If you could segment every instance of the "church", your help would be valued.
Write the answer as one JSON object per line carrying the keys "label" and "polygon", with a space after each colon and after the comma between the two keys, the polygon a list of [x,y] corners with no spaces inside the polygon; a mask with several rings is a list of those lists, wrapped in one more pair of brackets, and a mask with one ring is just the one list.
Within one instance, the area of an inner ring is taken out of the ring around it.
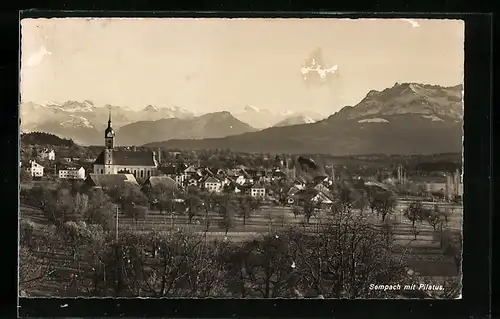
{"label": "church", "polygon": [[115,133],[111,124],[111,113],[109,114],[108,126],[105,131],[104,142],[105,140],[105,148],[99,155],[94,163],[94,168],[93,173],[100,175],[114,174],[127,173],[132,174],[137,178],[146,178],[157,175],[158,162],[155,151],[138,151],[114,150]]}

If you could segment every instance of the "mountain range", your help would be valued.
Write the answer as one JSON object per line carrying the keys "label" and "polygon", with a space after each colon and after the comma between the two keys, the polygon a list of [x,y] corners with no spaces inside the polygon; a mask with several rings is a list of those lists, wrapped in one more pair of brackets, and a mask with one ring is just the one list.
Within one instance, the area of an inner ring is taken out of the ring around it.
{"label": "mountain range", "polygon": [[281,121],[273,126],[274,127],[280,127],[287,126],[304,124],[308,124],[316,122],[315,120],[307,116],[300,114],[296,115],[293,115]]}
{"label": "mountain range", "polygon": [[64,138],[71,138],[77,143],[87,145],[103,145],[103,132],[107,124],[108,114],[111,109],[113,126],[117,133],[117,145],[139,145],[144,144],[157,147],[188,149],[223,148],[251,152],[330,153],[341,155],[374,153],[417,154],[452,152],[462,152],[462,86],[445,87],[413,83],[396,83],[393,87],[380,91],[371,90],[356,106],[346,106],[336,113],[326,118],[314,112],[300,112],[288,111],[272,112],[249,105],[233,113],[225,111],[205,114],[200,116],[179,107],[160,107],[149,105],[140,110],[133,110],[127,107],[109,105],[97,106],[91,101],[37,104],[29,102],[20,105],[21,132],[39,131],[55,134]]}
{"label": "mountain range", "polygon": [[240,111],[234,112],[234,116],[241,121],[246,123],[255,128],[259,129],[263,129],[268,128],[274,126],[279,123],[282,125],[286,125],[287,122],[282,122],[290,119],[290,122],[293,123],[297,122],[297,119],[301,117],[309,118],[315,121],[320,120],[324,118],[324,116],[317,112],[311,111],[298,112],[294,111],[286,110],[279,112],[272,112],[266,109],[262,109],[251,105],[247,105]]}
{"label": "mountain range", "polygon": [[396,83],[393,87],[380,91],[371,90],[356,106],[347,106],[326,119],[312,123],[268,128],[258,131],[220,138],[213,138],[198,140],[170,140],[146,145],[155,147],[189,149],[203,149],[228,148],[235,151],[254,152],[321,153],[328,153],[339,155],[374,154],[426,154],[462,151],[463,102],[463,85],[450,87],[413,83]]}
{"label": "mountain range", "polygon": [[[274,113],[267,110],[247,105],[240,111],[235,111],[236,117],[229,117],[227,112],[215,112],[209,117],[195,115],[194,113],[180,107],[158,107],[150,104],[140,110],[134,110],[128,107],[111,105],[97,106],[91,101],[86,100],[82,102],[68,101],[63,103],[51,102],[40,104],[29,102],[20,104],[21,132],[45,132],[72,139],[79,144],[90,145],[101,145],[103,133],[107,125],[108,114],[111,110],[113,127],[116,131],[124,126],[123,136],[117,136],[117,142],[121,145],[128,145],[161,141],[169,139],[196,138],[213,138],[239,134],[273,126],[279,122],[286,121],[279,125],[285,125],[290,117],[290,123],[297,123],[297,117],[313,118],[317,120],[324,117],[316,112],[301,113],[292,111],[285,111]],[[128,125],[135,124],[130,127],[140,130],[131,134]],[[166,127],[159,129],[163,125],[172,125],[172,129]],[[220,127],[208,124],[220,122]]]}
{"label": "mountain range", "polygon": [[178,118],[171,118],[152,121],[140,121],[125,125],[116,131],[116,142],[121,145],[140,145],[151,142],[164,140],[166,136],[172,139],[197,139],[223,137],[256,131],[256,129],[241,121],[232,116],[229,112],[225,111],[221,112],[210,113],[195,117],[182,119]]}

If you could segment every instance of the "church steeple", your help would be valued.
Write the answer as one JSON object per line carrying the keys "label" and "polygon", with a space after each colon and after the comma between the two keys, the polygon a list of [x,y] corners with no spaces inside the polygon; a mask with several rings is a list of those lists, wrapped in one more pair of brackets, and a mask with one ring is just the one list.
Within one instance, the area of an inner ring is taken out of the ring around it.
{"label": "church steeple", "polygon": [[114,168],[114,161],[113,157],[114,141],[115,133],[111,125],[111,111],[109,111],[108,126],[105,131],[105,139],[104,162],[104,174],[113,174],[115,173]]}
{"label": "church steeple", "polygon": [[107,149],[113,149],[114,145],[114,142],[115,132],[112,127],[111,124],[111,111],[109,111],[108,125],[105,131],[105,145]]}

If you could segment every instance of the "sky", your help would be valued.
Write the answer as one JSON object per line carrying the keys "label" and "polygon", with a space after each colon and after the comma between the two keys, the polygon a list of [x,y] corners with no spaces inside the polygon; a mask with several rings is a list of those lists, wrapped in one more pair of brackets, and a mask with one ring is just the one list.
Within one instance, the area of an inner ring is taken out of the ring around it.
{"label": "sky", "polygon": [[[287,110],[295,111],[308,110],[330,115],[344,106],[357,104],[371,90],[382,90],[397,83],[411,82],[450,86],[463,83],[464,45],[464,22],[459,20],[403,19],[251,19],[109,19],[60,18],[54,19],[22,19],[21,24],[21,102],[41,103],[90,100],[99,105],[109,104],[139,109],[149,104],[161,107],[178,106],[194,112],[209,112],[225,110],[235,112],[249,105],[277,112]],[[311,67],[311,58],[319,54],[321,63],[318,69],[328,70],[325,80],[314,81],[303,72],[304,67]]]}

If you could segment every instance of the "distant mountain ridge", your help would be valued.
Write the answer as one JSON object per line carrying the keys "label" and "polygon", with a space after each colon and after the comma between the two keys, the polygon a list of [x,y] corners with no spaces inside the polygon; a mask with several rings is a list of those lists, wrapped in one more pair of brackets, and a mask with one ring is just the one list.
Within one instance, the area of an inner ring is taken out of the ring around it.
{"label": "distant mountain ridge", "polygon": [[280,127],[293,125],[308,124],[316,122],[316,121],[304,115],[298,114],[300,115],[293,115],[281,121],[273,126],[274,127]]}
{"label": "distant mountain ridge", "polygon": [[[106,127],[110,110],[112,114],[113,128],[118,129],[132,123],[148,121],[152,122],[164,119],[193,119],[200,116],[178,106],[162,107],[147,105],[138,111],[127,107],[111,105],[98,106],[93,102],[87,99],[82,102],[71,100],[61,103],[52,101],[42,104],[28,102],[20,104],[21,131],[26,132],[41,131],[56,134],[60,136],[73,139],[77,143],[87,145],[101,144],[103,131]],[[235,112],[241,116],[234,117],[251,126],[252,130],[270,127],[279,122],[303,114],[292,111],[284,111],[276,113],[250,105],[246,105],[241,113]],[[200,132],[196,134],[180,134],[152,135],[148,139],[126,138],[122,141],[140,141],[144,143],[157,141],[158,136],[164,139],[170,136],[177,138],[188,138],[219,137],[248,132],[249,128],[243,128],[241,124],[234,123],[235,128],[217,133],[209,132],[205,135]],[[324,118],[320,114],[313,112],[307,112],[307,116],[317,119]],[[213,127],[212,132],[217,132]],[[285,121],[284,125],[290,121]]]}
{"label": "distant mountain ridge", "polygon": [[73,139],[76,142],[82,144],[89,144],[102,143],[102,136],[103,132],[106,127],[110,110],[112,114],[113,127],[116,129],[128,124],[138,121],[152,121],[167,118],[194,118],[194,113],[178,107],[160,107],[149,105],[142,109],[137,111],[131,109],[127,107],[110,105],[96,106],[92,101],[86,100],[82,102],[68,101],[63,103],[53,102],[49,102],[45,104],[38,104],[30,102],[20,104],[21,130],[25,132],[42,131]]}
{"label": "distant mountain ridge", "polygon": [[266,109],[262,109],[251,105],[246,105],[241,111],[237,111],[233,113],[236,118],[258,129],[265,129],[274,126],[279,123],[281,126],[290,125],[296,125],[291,123],[300,122],[297,117],[306,117],[311,119],[314,121],[320,120],[324,118],[324,116],[317,112],[309,111],[300,112],[287,110],[279,112],[272,112]]}
{"label": "distant mountain ridge", "polygon": [[462,151],[462,138],[463,106],[462,99],[463,89],[461,85],[450,87],[412,83],[396,83],[393,87],[380,91],[370,91],[364,99],[354,107],[345,107],[326,119],[314,123],[280,127],[274,127],[255,132],[221,138],[197,140],[173,140],[157,143],[151,143],[146,145],[157,147],[188,149],[227,148],[237,151],[254,152],[327,153],[338,155],[375,154],[412,154],[453,153]]}
{"label": "distant mountain ridge", "polygon": [[227,111],[210,113],[198,117],[183,119],[171,118],[173,119],[163,119],[155,121],[142,121],[131,123],[120,128],[116,133],[117,142],[122,145],[140,145],[155,141],[160,141],[168,139],[197,139],[223,137],[256,131],[256,129],[242,122],[234,117]]}

